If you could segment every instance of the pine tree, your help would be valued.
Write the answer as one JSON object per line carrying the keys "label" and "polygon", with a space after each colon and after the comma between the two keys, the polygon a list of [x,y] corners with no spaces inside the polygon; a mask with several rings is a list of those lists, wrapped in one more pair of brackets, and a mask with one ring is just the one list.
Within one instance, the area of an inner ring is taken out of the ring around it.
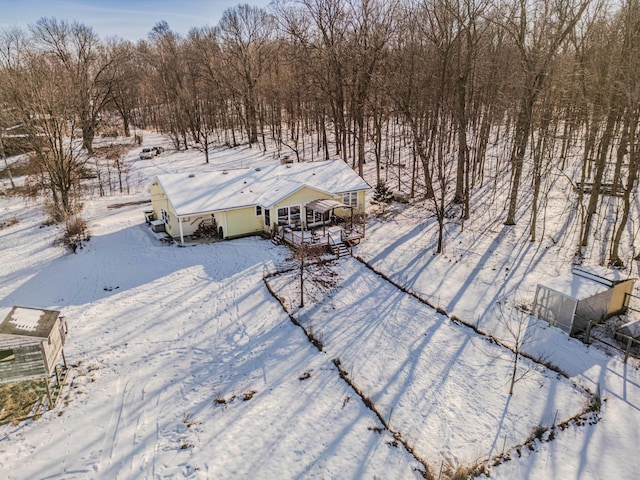
{"label": "pine tree", "polygon": [[383,203],[390,204],[393,200],[393,194],[384,182],[381,182],[375,187],[373,197],[373,203]]}

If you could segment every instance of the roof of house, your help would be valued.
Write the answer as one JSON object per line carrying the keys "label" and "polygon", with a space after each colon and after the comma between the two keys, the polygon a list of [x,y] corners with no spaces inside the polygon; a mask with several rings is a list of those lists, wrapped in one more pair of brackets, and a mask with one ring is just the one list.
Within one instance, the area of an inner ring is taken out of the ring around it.
{"label": "roof of house", "polygon": [[17,335],[34,337],[47,338],[54,327],[60,315],[59,311],[48,310],[25,307],[14,306],[5,318],[0,325],[0,335]]}
{"label": "roof of house", "polygon": [[330,160],[328,161],[296,163],[255,168],[232,169],[200,173],[188,173],[159,175],[156,179],[167,196],[177,215],[182,216],[258,205],[268,208],[304,187],[310,188],[333,195],[345,192],[364,190],[372,188],[342,160]]}

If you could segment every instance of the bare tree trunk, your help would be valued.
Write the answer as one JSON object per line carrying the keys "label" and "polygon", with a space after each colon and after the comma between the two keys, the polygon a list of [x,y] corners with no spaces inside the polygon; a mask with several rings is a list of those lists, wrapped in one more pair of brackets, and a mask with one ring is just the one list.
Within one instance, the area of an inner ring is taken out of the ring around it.
{"label": "bare tree trunk", "polygon": [[611,109],[607,117],[607,123],[601,139],[599,148],[595,174],[585,218],[585,222],[581,237],[580,246],[585,247],[588,245],[589,237],[594,217],[596,212],[606,164],[606,160],[612,138],[613,131],[616,121],[616,113],[614,109]]}
{"label": "bare tree trunk", "polygon": [[5,166],[5,170],[7,173],[11,184],[11,188],[15,191],[15,185],[10,166],[9,166],[6,155],[2,138],[2,133],[0,130],[0,155],[2,158]]}
{"label": "bare tree trunk", "polygon": [[520,183],[523,170],[524,159],[531,126],[533,106],[537,95],[531,94],[523,97],[519,113],[517,118],[512,156],[511,157],[512,169],[511,188],[509,196],[509,205],[505,225],[516,225],[516,210]]}
{"label": "bare tree trunk", "polygon": [[623,201],[623,209],[622,216],[619,223],[615,227],[613,238],[611,244],[609,259],[609,263],[617,267],[623,267],[624,263],[620,257],[619,252],[620,244],[622,236],[627,224],[632,203],[631,195],[634,190],[638,175],[639,164],[635,133],[638,126],[638,116],[635,112],[631,122],[626,122],[629,129],[627,138],[629,149],[629,167],[627,183],[623,190],[622,203]]}

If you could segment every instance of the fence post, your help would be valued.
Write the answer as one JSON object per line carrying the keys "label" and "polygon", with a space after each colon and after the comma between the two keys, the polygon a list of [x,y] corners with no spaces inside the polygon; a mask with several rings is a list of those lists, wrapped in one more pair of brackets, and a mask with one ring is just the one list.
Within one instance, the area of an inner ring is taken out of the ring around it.
{"label": "fence post", "polygon": [[586,331],[584,341],[583,343],[588,344],[590,344],[590,333],[593,322],[590,319],[588,322]]}
{"label": "fence post", "polygon": [[626,364],[629,356],[630,350],[632,343],[632,337],[630,336],[628,336],[627,345],[627,347],[625,351],[624,363]]}

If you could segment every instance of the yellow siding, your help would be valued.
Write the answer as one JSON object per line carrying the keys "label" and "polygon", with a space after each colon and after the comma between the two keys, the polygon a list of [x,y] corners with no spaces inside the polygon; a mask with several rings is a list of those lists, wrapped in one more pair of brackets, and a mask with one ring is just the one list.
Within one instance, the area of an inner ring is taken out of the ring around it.
{"label": "yellow siding", "polygon": [[[262,215],[257,216],[255,206],[230,210],[214,212],[215,217],[218,227],[223,227],[223,234],[225,238],[257,233],[270,230],[264,223],[264,208]],[[155,181],[150,188],[151,199],[153,211],[156,219],[162,219],[162,209],[168,213],[169,220],[165,227],[166,232],[174,238],[180,238],[180,227],[177,217],[170,204],[167,197],[159,184]],[[342,199],[327,193],[318,191],[308,187],[304,187],[275,205],[270,210],[271,225],[277,222],[277,214],[278,208],[296,206],[301,207],[301,215],[304,220],[304,206],[312,201],[320,199]],[[182,218],[183,235],[188,236],[193,234],[202,220],[211,220],[211,214],[207,214]],[[358,194],[358,211],[364,211],[365,192],[361,190]],[[345,217],[351,214],[350,209],[336,209],[336,213]]]}
{"label": "yellow siding", "polygon": [[150,188],[150,192],[152,204],[152,209],[154,210],[155,218],[158,219],[160,218],[160,213],[161,209],[169,210],[169,203],[167,198],[160,186],[157,182],[154,182]]}
{"label": "yellow siding", "polygon": [[[211,220],[211,214],[202,215],[185,217],[181,217],[182,223],[183,235],[185,236],[192,235],[198,228],[199,224],[203,221],[207,221]],[[180,232],[178,225],[176,232],[176,236],[179,236]]]}
{"label": "yellow siding", "polygon": [[357,212],[360,213],[364,213],[365,209],[365,191],[363,190],[358,192],[358,201]]}
{"label": "yellow siding", "polygon": [[157,182],[154,182],[150,188],[151,200],[155,218],[158,220],[162,219],[161,211],[164,209],[169,215],[169,223],[165,225],[165,230],[171,235],[177,237],[180,235],[176,214],[171,207],[167,197],[161,187]]}
{"label": "yellow siding", "polygon": [[332,195],[309,188],[305,187],[278,203],[274,207],[277,215],[277,208],[281,207],[296,206],[304,207],[309,202],[320,199],[333,199]]}
{"label": "yellow siding", "polygon": [[612,289],[611,299],[608,308],[608,314],[611,315],[617,314],[623,312],[626,306],[625,304],[626,296],[631,294],[633,289],[634,279],[629,279],[614,286]]}
{"label": "yellow siding", "polygon": [[[353,209],[353,213],[363,213],[365,210],[365,190],[357,192],[358,201],[357,199],[357,207]],[[342,217],[350,217],[351,213],[351,209],[335,209],[335,214]],[[342,195],[339,195],[338,201],[342,201]]]}
{"label": "yellow siding", "polygon": [[245,208],[230,210],[225,212],[221,212],[224,223],[217,219],[220,214],[216,212],[216,220],[219,226],[223,226],[224,237],[232,237],[262,232],[264,230],[263,225],[263,216],[256,216],[256,208],[253,206]]}

